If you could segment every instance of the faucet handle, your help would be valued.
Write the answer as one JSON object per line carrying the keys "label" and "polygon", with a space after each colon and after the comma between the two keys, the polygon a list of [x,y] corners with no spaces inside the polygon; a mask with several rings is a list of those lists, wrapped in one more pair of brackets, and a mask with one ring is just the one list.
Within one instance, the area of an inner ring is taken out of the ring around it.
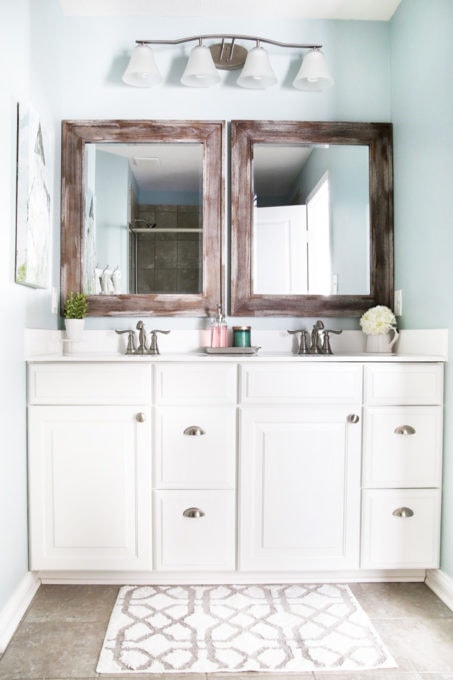
{"label": "faucet handle", "polygon": [[164,330],[154,329],[150,331],[151,338],[150,339],[150,347],[148,351],[149,354],[156,355],[160,354],[157,341],[157,333],[168,334],[170,333],[170,330]]}
{"label": "faucet handle", "polygon": [[116,333],[120,335],[124,334],[128,334],[126,353],[126,355],[129,355],[134,353],[136,349],[135,340],[135,333],[133,330],[127,329],[129,330],[115,330]]}
{"label": "faucet handle", "polygon": [[304,329],[300,329],[296,330],[288,330],[287,332],[290,334],[300,334],[300,340],[299,345],[298,354],[307,354],[309,351],[307,343],[308,334],[306,330]]}
{"label": "faucet handle", "polygon": [[336,334],[341,334],[343,330],[336,330],[324,329],[323,331],[323,335],[321,352],[324,354],[333,354],[330,344],[330,335],[331,333]]}

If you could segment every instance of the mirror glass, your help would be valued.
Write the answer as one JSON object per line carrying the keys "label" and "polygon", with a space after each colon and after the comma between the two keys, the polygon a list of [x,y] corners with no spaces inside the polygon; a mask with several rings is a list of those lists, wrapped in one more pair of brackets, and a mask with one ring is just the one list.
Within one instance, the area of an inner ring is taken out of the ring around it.
{"label": "mirror glass", "polygon": [[369,307],[379,304],[393,306],[393,234],[392,133],[390,124],[356,123],[314,123],[291,121],[244,121],[231,122],[231,314],[239,316],[359,316]]}
{"label": "mirror glass", "polygon": [[62,121],[62,174],[61,291],[63,304],[68,292],[82,290],[88,294],[88,316],[142,315],[168,316],[173,315],[204,316],[222,302],[222,248],[224,205],[223,157],[225,126],[224,121],[178,121],[89,120],[85,121]]}
{"label": "mirror glass", "polygon": [[203,148],[201,144],[87,144],[85,148],[85,203],[86,209],[84,233],[83,288],[87,294],[146,294],[169,293],[176,294],[201,293],[203,270]]}
{"label": "mirror glass", "polygon": [[355,294],[366,295],[370,293],[369,262],[369,155],[367,146],[304,144],[295,145],[255,144],[253,151],[253,180],[254,202],[253,231],[253,294],[316,294],[320,295]]}

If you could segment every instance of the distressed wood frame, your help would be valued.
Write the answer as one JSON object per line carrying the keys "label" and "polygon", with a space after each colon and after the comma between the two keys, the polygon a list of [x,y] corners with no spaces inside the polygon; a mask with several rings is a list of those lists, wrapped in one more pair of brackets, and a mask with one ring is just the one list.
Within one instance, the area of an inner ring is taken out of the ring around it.
{"label": "distressed wood frame", "polygon": [[[385,123],[311,122],[241,120],[231,122],[231,314],[235,316],[360,316],[369,308],[379,304],[393,307],[393,190],[392,125]],[[253,293],[252,254],[253,198],[253,144],[328,144],[367,145],[369,150],[370,232],[370,295],[274,295]]]}
{"label": "distressed wood frame", "polygon": [[119,120],[67,120],[62,122],[62,177],[61,200],[61,289],[62,309],[68,291],[82,291],[84,214],[84,150],[87,143],[117,142],[154,143],[201,143],[203,147],[203,286],[200,294],[141,294],[89,295],[88,316],[178,316],[204,316],[219,303],[223,303],[222,268],[224,205],[224,153],[225,121],[189,121]]}

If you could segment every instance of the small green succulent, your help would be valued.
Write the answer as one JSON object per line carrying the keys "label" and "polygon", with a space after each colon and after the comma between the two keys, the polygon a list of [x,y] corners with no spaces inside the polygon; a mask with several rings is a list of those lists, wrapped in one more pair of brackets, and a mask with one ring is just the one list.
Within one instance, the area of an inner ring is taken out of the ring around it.
{"label": "small green succulent", "polygon": [[64,308],[64,317],[68,319],[83,319],[86,315],[88,307],[88,303],[87,296],[83,293],[78,293],[70,292],[67,297]]}

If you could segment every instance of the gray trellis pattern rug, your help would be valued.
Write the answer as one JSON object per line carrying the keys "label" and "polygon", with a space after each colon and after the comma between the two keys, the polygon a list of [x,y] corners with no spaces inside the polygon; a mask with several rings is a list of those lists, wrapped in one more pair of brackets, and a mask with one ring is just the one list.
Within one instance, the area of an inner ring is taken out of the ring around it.
{"label": "gray trellis pattern rug", "polygon": [[330,584],[287,585],[219,585],[125,586],[121,588],[111,616],[97,668],[98,673],[138,673],[274,671],[295,672],[318,670],[361,670],[396,667],[394,660],[389,656],[371,623],[346,585]]}

